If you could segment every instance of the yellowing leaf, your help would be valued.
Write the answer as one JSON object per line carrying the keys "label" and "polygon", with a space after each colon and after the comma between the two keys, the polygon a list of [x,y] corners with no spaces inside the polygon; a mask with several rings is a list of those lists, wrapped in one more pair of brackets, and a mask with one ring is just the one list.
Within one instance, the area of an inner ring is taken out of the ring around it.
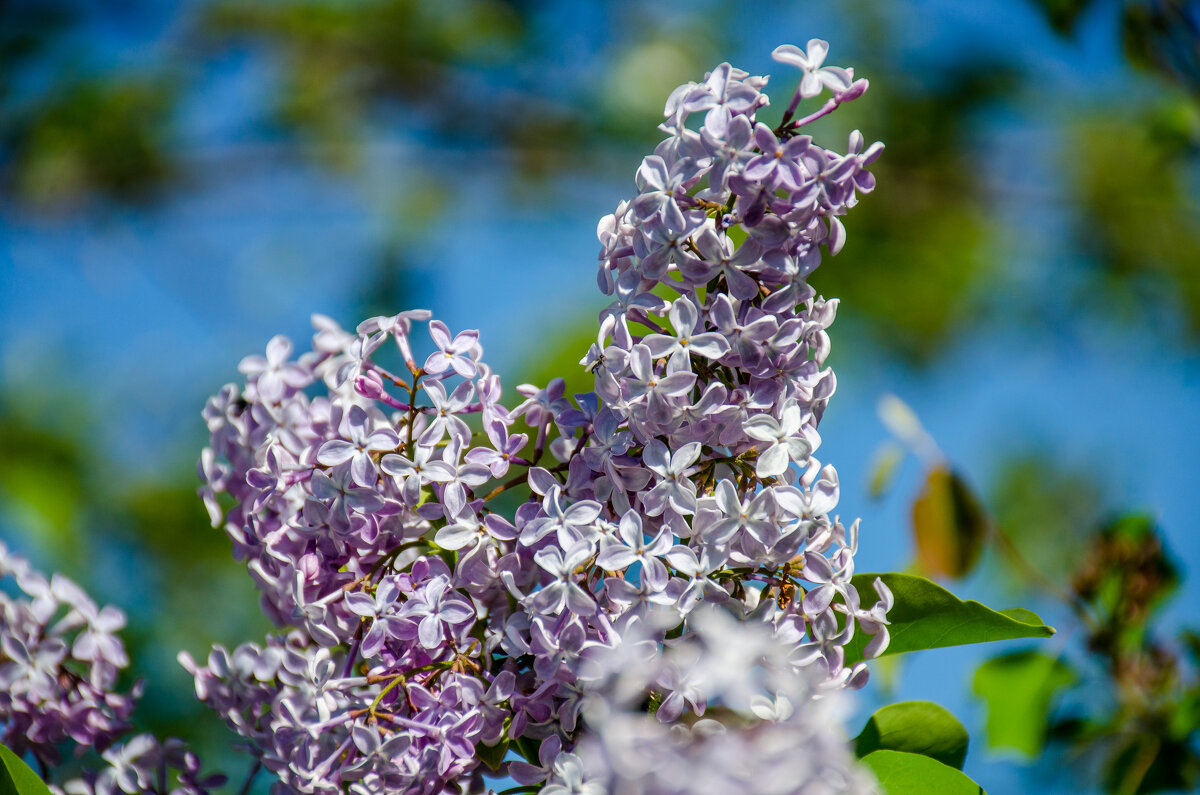
{"label": "yellowing leaf", "polygon": [[987,518],[977,499],[962,479],[945,466],[932,469],[928,474],[924,488],[912,506],[912,523],[917,549],[918,562],[923,573],[932,576],[961,577],[968,573],[978,560],[987,534]]}

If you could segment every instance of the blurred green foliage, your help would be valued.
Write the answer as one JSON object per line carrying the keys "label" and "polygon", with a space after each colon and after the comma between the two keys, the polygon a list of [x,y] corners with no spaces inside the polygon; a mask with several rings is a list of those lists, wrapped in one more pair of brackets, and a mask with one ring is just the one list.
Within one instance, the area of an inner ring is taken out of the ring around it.
{"label": "blurred green foliage", "polygon": [[[984,661],[974,673],[973,690],[986,709],[985,736],[989,749],[1014,752],[1026,761],[1069,771],[1076,789],[1126,795],[1192,789],[1200,785],[1200,640],[1193,630],[1164,630],[1162,612],[1181,585],[1182,573],[1153,517],[1130,512],[1106,519],[1105,490],[1094,469],[1071,468],[1052,455],[1031,453],[1014,457],[1001,464],[985,507],[939,453],[929,462],[920,493],[913,497],[912,518],[920,570],[958,580],[971,574],[982,559],[988,581],[1064,613],[1056,622],[1066,645],[1010,650]],[[889,615],[893,637],[907,643],[904,605],[921,599],[906,593],[901,582],[890,583],[897,603]],[[970,626],[983,626],[981,617],[971,619]]]}
{"label": "blurred green foliage", "polygon": [[1177,638],[1165,637],[1157,623],[1163,607],[1179,584],[1179,570],[1164,547],[1162,534],[1149,516],[1130,514],[1102,524],[1092,531],[1074,565],[1046,583],[1024,577],[1023,567],[1014,567],[1009,574],[1029,587],[1046,587],[1071,607],[1084,647],[1057,658],[1030,650],[1007,654],[984,662],[975,675],[975,690],[988,706],[987,732],[990,746],[1014,749],[1033,759],[1044,753],[1065,753],[1065,760],[1107,792],[1125,794],[1191,790],[1200,784],[1200,684],[1192,632],[1184,630]]}
{"label": "blurred green foliage", "polygon": [[1023,650],[994,657],[976,669],[973,682],[973,691],[987,706],[986,735],[991,748],[1014,750],[1030,758],[1035,758],[1043,748],[1051,706],[1060,691],[1074,683],[1076,676],[1070,667],[1058,659],[1036,650]]}
{"label": "blurred green foliage", "polygon": [[7,532],[17,532],[20,548],[33,548],[33,561],[53,559],[53,569],[85,585],[100,604],[115,603],[130,620],[122,635],[132,662],[123,687],[129,687],[133,677],[146,677],[146,690],[134,716],[140,727],[163,736],[186,736],[211,758],[234,770],[242,763],[228,749],[234,735],[208,716],[190,696],[193,681],[174,660],[177,651],[184,648],[202,659],[213,642],[233,645],[271,630],[257,606],[257,593],[243,570],[232,562],[225,534],[212,528],[194,488],[192,465],[148,483],[121,483],[100,451],[90,448],[85,430],[98,421],[84,409],[45,401],[39,416],[0,398],[0,518]]}
{"label": "blurred green foliage", "polygon": [[171,167],[165,147],[165,127],[173,93],[166,85],[152,80],[133,79],[120,81],[82,78],[65,80],[33,106],[18,112],[1,145],[12,152],[12,176],[17,191],[35,205],[61,208],[86,198],[93,192],[105,193],[119,200],[143,202],[153,197],[169,178]]}
{"label": "blurred green foliage", "polygon": [[[1091,533],[1107,509],[1103,485],[1097,479],[1096,473],[1084,467],[1072,467],[1057,459],[1048,450],[1015,456],[1001,462],[988,494],[987,505],[994,524],[1002,529],[1004,538],[1018,549],[1038,549],[1038,554],[1025,559],[1030,575],[1050,583],[1077,564],[1080,550],[1088,546]],[[1007,573],[1005,559],[998,553],[990,563],[1000,568],[995,577],[1017,589],[1024,588],[1024,581],[1013,581]]]}
{"label": "blurred green foliage", "polygon": [[[141,202],[188,178],[187,154],[174,124],[203,72],[203,58],[250,52],[274,77],[256,117],[294,144],[297,153],[349,172],[364,166],[365,146],[387,129],[428,136],[441,144],[509,159],[513,179],[533,180],[598,167],[605,149],[650,143],[666,91],[708,68],[702,53],[726,50],[737,32],[711,23],[734,8],[718,2],[689,13],[656,14],[635,3],[617,3],[598,12],[608,25],[593,41],[606,55],[601,64],[579,56],[577,39],[553,29],[541,4],[507,0],[459,0],[438,4],[393,0],[348,4],[334,0],[296,0],[267,4],[206,0],[183,13],[160,57],[132,71],[95,69],[84,52],[63,57],[61,42],[76,42],[87,21],[84,5],[58,0],[0,4],[0,189],[44,209],[86,205],[89,197]],[[977,119],[1010,103],[1037,81],[1033,65],[967,50],[936,80],[907,68],[909,55],[885,25],[886,3],[860,0],[844,20],[859,48],[855,68],[878,84],[870,102],[856,103],[818,125],[817,133],[860,127],[889,146],[875,168],[880,187],[851,219],[852,240],[837,267],[817,272],[817,290],[844,298],[855,323],[876,333],[874,341],[915,362],[927,361],[994,310],[996,288],[1019,289],[1002,273],[1006,230],[999,218],[1006,196],[980,176]],[[1121,97],[1066,127],[1064,151],[1077,237],[1074,246],[1093,263],[1079,299],[1088,302],[1101,290],[1114,309],[1144,320],[1174,291],[1193,341],[1200,326],[1200,250],[1194,184],[1197,162],[1197,16],[1194,4],[1178,0],[1127,0],[1114,10],[1088,0],[1032,0],[1051,27],[1064,37],[1076,36],[1083,15],[1112,14],[1131,60],[1155,76],[1140,104],[1114,112]],[[444,178],[435,161],[396,174],[397,193]],[[1119,168],[1112,168],[1113,140],[1122,140]]]}
{"label": "blurred green foliage", "polygon": [[1076,769],[1081,779],[1108,792],[1125,794],[1191,790],[1200,784],[1200,664],[1192,630],[1182,630],[1174,637],[1160,625],[1162,610],[1180,586],[1181,573],[1152,517],[1128,513],[1106,521],[1098,518],[1105,510],[1103,491],[1092,474],[1063,468],[1051,458],[1029,456],[1015,459],[1000,471],[990,503],[995,507],[991,577],[1026,594],[1038,592],[1069,610],[1077,644],[1053,657],[1039,650],[1016,651],[987,660],[975,673],[974,690],[987,706],[988,746],[1015,750],[1031,760],[1049,754]]}
{"label": "blurred green foliage", "polygon": [[1095,264],[1096,279],[1086,285],[1080,300],[1090,303],[1099,297],[1106,310],[1123,319],[1140,319],[1163,305],[1175,309],[1184,320],[1189,341],[1200,341],[1200,205],[1195,188],[1195,166],[1200,147],[1200,106],[1178,97],[1132,117],[1112,114],[1078,121],[1068,130],[1067,163],[1075,196],[1074,238],[1076,247]]}
{"label": "blurred green foliage", "polygon": [[167,124],[179,94],[168,78],[173,68],[167,63],[152,75],[93,73],[85,52],[75,52],[72,40],[80,11],[75,4],[62,2],[36,3],[0,2],[0,187],[44,210],[84,205],[96,194],[122,201],[143,201],[154,196],[171,174],[171,152]]}
{"label": "blurred green foliage", "polygon": [[[1194,2],[1187,0],[1120,0],[1116,5],[1124,51],[1131,63],[1181,85],[1195,95],[1200,94],[1200,50],[1195,46],[1200,34],[1200,18]],[[1098,8],[1105,12],[1112,10],[1096,0],[1032,0],[1052,28],[1063,37],[1070,38],[1078,33],[1080,19]]]}
{"label": "blurred green foliage", "polygon": [[860,127],[872,139],[886,142],[885,154],[871,167],[880,186],[857,206],[848,223],[850,241],[832,266],[817,270],[810,282],[820,294],[842,298],[852,321],[873,331],[871,341],[917,363],[927,362],[968,326],[978,310],[983,287],[998,268],[1000,227],[993,221],[990,196],[972,160],[978,156],[973,118],[1016,88],[1011,67],[984,60],[956,64],[954,78],[941,83],[907,83],[899,63],[900,56],[885,40],[873,41],[855,74],[879,75],[869,101],[846,106],[844,115],[832,114],[824,125],[830,134]]}
{"label": "blurred green foliage", "polygon": [[[523,21],[510,5],[494,0],[456,0],[434,4],[405,0],[376,0],[363,4],[308,0],[280,4],[212,3],[202,12],[198,26],[201,41],[213,46],[245,45],[264,47],[278,67],[279,83],[268,111],[283,130],[293,130],[320,146],[313,150],[333,164],[350,165],[358,154],[351,145],[364,135],[363,127],[382,103],[400,103],[407,121],[429,117],[438,127],[464,133],[512,134],[494,127],[502,120],[499,101],[484,102],[483,93],[464,84],[471,70],[492,68],[510,62],[521,40]],[[469,100],[468,104],[446,101],[451,96]]]}

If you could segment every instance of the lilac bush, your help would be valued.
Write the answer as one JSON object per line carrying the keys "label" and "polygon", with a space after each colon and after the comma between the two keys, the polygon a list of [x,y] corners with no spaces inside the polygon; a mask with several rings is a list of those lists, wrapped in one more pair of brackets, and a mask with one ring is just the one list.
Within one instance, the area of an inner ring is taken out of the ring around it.
{"label": "lilac bush", "polygon": [[[840,521],[837,470],[818,460],[820,418],[837,385],[827,360],[837,301],[816,296],[806,277],[846,241],[842,217],[875,184],[867,168],[883,149],[853,132],[844,155],[815,144],[804,128],[867,89],[851,70],[824,65],[828,45],[813,39],[805,50],[780,46],[774,58],[803,72],[778,125],[760,122],[767,80],[726,65],[670,93],[661,130],[666,136],[635,172],[636,194],[599,222],[598,288],[613,301],[600,315],[596,340],[579,364],[594,376],[593,392],[566,396],[563,381],[516,387],[523,401],[508,409],[475,331],[454,332],[423,309],[367,319],[351,332],[318,315],[312,349],[294,357],[292,342],[280,336],[238,366],[246,382],[224,387],[203,410],[212,441],[200,460],[203,501],[253,578],[279,634],[229,650],[218,646],[202,662],[180,653],[200,698],[240,736],[281,793],[485,792],[486,778],[512,777],[522,790],[547,793],[864,792],[873,781],[853,760],[840,727],[841,692],[867,682],[865,662],[847,663],[846,645],[865,632],[868,659],[886,649],[892,593],[879,578],[866,594],[851,584],[860,528]],[[26,577],[32,607],[5,607],[2,713],[6,742],[27,731],[38,749],[65,737],[103,749],[126,727],[129,697],[109,693],[124,655],[112,634],[120,620]],[[65,788],[71,792],[160,792],[153,766],[170,764],[183,791],[203,789],[195,757],[144,736],[104,753],[110,767]],[[64,659],[67,632],[78,630],[71,653],[89,668],[75,681],[45,673]],[[71,612],[36,649],[18,638],[45,636],[47,599],[65,599]],[[831,95],[818,109],[797,120],[800,101]]]}

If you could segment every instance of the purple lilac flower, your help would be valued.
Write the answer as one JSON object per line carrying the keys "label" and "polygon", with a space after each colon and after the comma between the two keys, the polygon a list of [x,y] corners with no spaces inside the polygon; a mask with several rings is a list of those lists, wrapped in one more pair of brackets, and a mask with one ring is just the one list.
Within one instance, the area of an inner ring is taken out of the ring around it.
{"label": "purple lilac flower", "polygon": [[118,631],[125,626],[125,615],[114,606],[99,607],[81,587],[59,573],[48,579],[0,542],[0,578],[14,580],[15,589],[0,589],[0,742],[20,756],[30,755],[41,767],[53,769],[61,759],[61,751],[72,744],[79,755],[89,748],[100,752],[101,768],[85,768],[80,778],[64,782],[50,779],[50,787],[57,793],[108,795],[149,792],[160,782],[170,782],[180,794],[203,795],[224,782],[224,776],[201,774],[199,760],[178,739],[161,742],[147,733],[120,742],[133,727],[128,720],[141,690],[141,682],[124,694],[115,689],[120,671],[130,664]]}
{"label": "purple lilac flower", "polygon": [[266,349],[266,356],[251,355],[244,358],[238,365],[239,371],[253,379],[258,393],[265,402],[274,403],[282,399],[288,387],[301,388],[307,385],[311,380],[309,374],[302,368],[288,361],[293,346],[289,339],[281,335],[277,335],[270,340]]}

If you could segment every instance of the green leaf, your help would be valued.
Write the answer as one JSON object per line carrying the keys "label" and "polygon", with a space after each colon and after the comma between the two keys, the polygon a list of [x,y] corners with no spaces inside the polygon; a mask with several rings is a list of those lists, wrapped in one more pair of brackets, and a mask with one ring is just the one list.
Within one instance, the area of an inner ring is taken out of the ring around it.
{"label": "green leaf", "polygon": [[928,701],[908,701],[885,706],[873,714],[855,740],[855,752],[861,759],[878,750],[892,750],[924,755],[960,770],[966,756],[969,739],[968,732],[952,713],[939,705]]}
{"label": "green leaf", "polygon": [[[852,583],[864,600],[873,592],[873,582],[878,576],[893,593],[895,604],[888,614],[890,642],[884,654],[888,655],[920,650],[1019,638],[1050,637],[1056,630],[1045,625],[1035,613],[1019,608],[999,612],[973,600],[961,601],[949,591],[922,577],[898,573],[865,573],[854,576]],[[845,648],[847,664],[863,660],[863,650],[870,637],[859,631]]]}
{"label": "green leaf", "polygon": [[1002,609],[997,612],[1020,623],[1027,624],[1039,624],[1043,622],[1037,614],[1030,610],[1017,607],[1019,608],[1010,608]]}
{"label": "green leaf", "polygon": [[13,752],[4,746],[0,746],[0,795],[50,795],[50,790],[34,771]]}
{"label": "green leaf", "polygon": [[862,762],[873,771],[886,795],[928,795],[932,793],[939,795],[986,795],[984,789],[960,771],[924,755],[891,750],[878,750],[866,756]]}
{"label": "green leaf", "polygon": [[482,743],[476,744],[476,756],[492,771],[497,773],[509,750],[509,741],[505,740],[494,746]]}
{"label": "green leaf", "polygon": [[985,702],[987,711],[986,726],[989,747],[1012,749],[1032,759],[1041,752],[1046,737],[1048,717],[1052,702],[1058,691],[1071,685],[1077,679],[1072,669],[1062,661],[1030,649],[999,656],[984,662],[975,673],[973,691]]}
{"label": "green leaf", "polygon": [[912,506],[912,523],[920,568],[926,574],[961,578],[972,569],[979,559],[988,530],[988,519],[978,500],[962,478],[943,465],[929,471],[923,490]]}

